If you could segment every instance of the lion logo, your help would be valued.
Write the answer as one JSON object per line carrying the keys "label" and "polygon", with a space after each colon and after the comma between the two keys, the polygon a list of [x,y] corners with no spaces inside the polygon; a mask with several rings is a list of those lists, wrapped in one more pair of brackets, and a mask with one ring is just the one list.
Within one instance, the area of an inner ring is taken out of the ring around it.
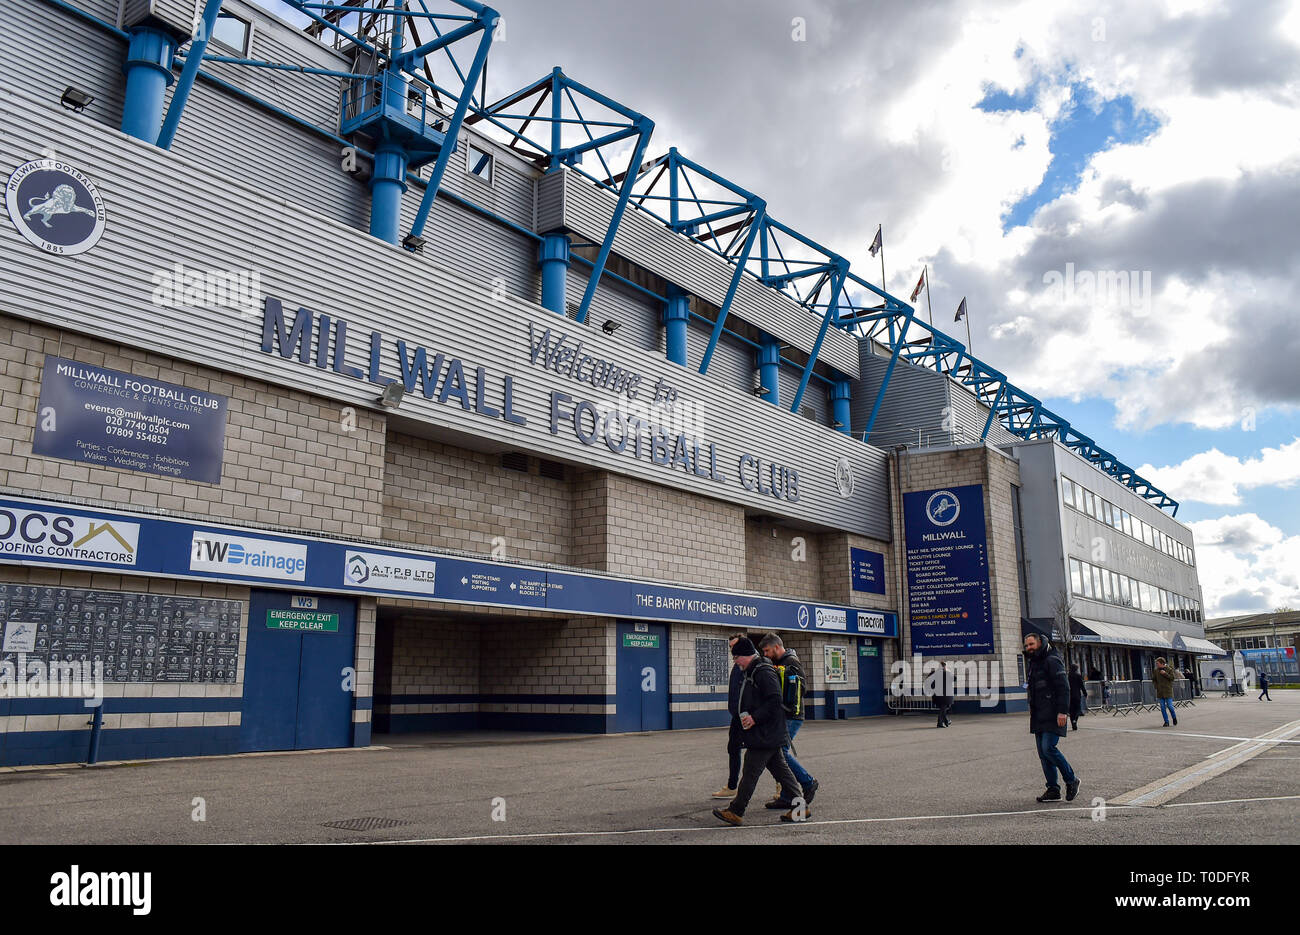
{"label": "lion logo", "polygon": [[67,163],[53,158],[29,161],[17,167],[10,176],[5,188],[6,208],[16,229],[26,240],[47,253],[66,256],[78,255],[92,249],[102,236],[106,222],[104,202],[95,185],[82,171]]}
{"label": "lion logo", "polygon": [[76,190],[67,183],[56,186],[53,192],[41,197],[29,199],[28,203],[29,209],[23,216],[23,220],[29,220],[34,215],[39,215],[39,219],[46,228],[51,228],[50,217],[75,213],[96,217],[95,212],[76,204]]}

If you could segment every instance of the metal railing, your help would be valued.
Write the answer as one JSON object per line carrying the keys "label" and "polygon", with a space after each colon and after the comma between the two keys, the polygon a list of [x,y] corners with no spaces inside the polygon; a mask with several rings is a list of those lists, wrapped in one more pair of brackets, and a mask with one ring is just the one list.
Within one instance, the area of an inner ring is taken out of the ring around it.
{"label": "metal railing", "polygon": [[[1087,703],[1089,713],[1105,713],[1122,716],[1146,710],[1156,711],[1159,706],[1154,683],[1150,680],[1109,681],[1104,689],[1101,681],[1086,681],[1085,686],[1088,693]],[[1180,679],[1174,682],[1174,707],[1194,705],[1193,685],[1188,679]]]}

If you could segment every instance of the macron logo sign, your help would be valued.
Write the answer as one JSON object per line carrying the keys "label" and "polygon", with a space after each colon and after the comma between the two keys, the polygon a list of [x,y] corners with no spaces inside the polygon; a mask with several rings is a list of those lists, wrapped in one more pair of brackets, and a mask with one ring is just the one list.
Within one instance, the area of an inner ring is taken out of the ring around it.
{"label": "macron logo sign", "polygon": [[190,566],[190,570],[284,581],[304,581],[307,555],[307,544],[301,544],[226,535],[210,531],[197,530],[193,532]]}

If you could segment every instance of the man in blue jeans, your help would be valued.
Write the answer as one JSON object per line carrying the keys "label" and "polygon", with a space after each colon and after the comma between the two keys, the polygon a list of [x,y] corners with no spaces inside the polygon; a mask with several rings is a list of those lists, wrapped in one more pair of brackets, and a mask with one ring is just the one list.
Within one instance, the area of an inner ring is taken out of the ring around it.
{"label": "man in blue jeans", "polygon": [[[776,668],[781,678],[783,706],[791,745],[783,748],[782,753],[790,768],[800,785],[805,803],[810,804],[819,786],[817,782],[794,756],[793,741],[804,721],[804,697],[806,684],[803,670],[796,652],[785,649],[781,636],[771,631],[761,639],[760,649]],[[775,809],[790,809],[791,803],[778,796],[767,803],[765,807]]]}
{"label": "man in blue jeans", "polygon": [[1173,725],[1177,727],[1178,721],[1174,706],[1174,686],[1177,676],[1164,657],[1158,657],[1155,661],[1156,667],[1153,673],[1153,682],[1163,720],[1163,727],[1169,727],[1171,717]]}
{"label": "man in blue jeans", "polygon": [[1077,796],[1079,779],[1058,747],[1059,739],[1066,736],[1070,696],[1069,683],[1063,661],[1040,634],[1032,633],[1024,638],[1024,649],[1028,667],[1028,699],[1031,727],[1047,786],[1045,793],[1036,798],[1039,803],[1061,800],[1058,771],[1066,783],[1066,800],[1071,801]]}

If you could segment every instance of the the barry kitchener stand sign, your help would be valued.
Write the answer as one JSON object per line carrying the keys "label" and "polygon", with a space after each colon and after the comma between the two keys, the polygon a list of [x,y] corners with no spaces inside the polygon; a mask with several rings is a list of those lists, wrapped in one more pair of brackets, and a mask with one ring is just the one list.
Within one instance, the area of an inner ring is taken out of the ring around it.
{"label": "the barry kitchener stand sign", "polygon": [[34,454],[213,484],[220,483],[227,404],[227,397],[52,356],[46,357],[32,450]]}

